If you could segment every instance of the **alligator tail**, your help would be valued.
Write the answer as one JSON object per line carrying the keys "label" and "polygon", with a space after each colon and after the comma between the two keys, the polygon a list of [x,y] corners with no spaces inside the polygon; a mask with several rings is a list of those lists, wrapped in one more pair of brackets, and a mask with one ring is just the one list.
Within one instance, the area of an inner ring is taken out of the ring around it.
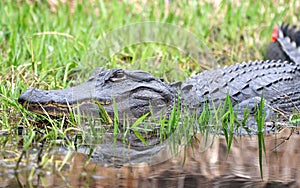
{"label": "alligator tail", "polygon": [[279,60],[279,59],[287,61],[291,61],[297,64],[300,64],[300,30],[298,30],[296,26],[291,26],[287,24],[283,24],[279,27],[275,27],[272,36],[273,43],[271,43],[268,49],[267,54],[267,58],[270,59]]}

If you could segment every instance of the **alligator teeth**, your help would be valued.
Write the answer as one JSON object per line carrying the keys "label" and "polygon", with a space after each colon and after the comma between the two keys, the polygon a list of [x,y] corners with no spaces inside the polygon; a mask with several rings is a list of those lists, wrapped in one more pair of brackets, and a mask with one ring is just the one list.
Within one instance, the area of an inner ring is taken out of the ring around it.
{"label": "alligator teeth", "polygon": [[111,104],[111,102],[112,101],[108,100],[104,102],[106,106],[107,105]]}

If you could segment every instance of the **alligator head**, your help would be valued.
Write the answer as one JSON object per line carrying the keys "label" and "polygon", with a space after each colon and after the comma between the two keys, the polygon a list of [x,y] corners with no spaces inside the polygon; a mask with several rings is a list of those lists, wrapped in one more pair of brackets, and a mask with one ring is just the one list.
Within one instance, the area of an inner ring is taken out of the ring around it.
{"label": "alligator head", "polygon": [[48,113],[53,116],[68,114],[71,110],[74,112],[79,112],[88,116],[99,117],[100,105],[104,108],[105,114],[112,118],[114,117],[114,103],[118,112],[120,123],[122,119],[127,118],[131,121],[133,121],[151,111],[155,117],[159,117],[160,114],[165,114],[170,111],[177,97],[177,90],[168,84],[146,72],[140,71],[132,71],[120,69],[115,69],[109,70],[99,67],[87,81],[77,86],[59,90],[43,90],[32,88],[22,93],[17,101],[30,111],[42,114]]}

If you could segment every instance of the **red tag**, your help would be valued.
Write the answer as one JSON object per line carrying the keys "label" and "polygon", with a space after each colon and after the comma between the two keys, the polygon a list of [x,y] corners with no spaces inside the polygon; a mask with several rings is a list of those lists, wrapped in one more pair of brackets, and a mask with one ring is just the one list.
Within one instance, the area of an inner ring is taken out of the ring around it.
{"label": "red tag", "polygon": [[273,42],[275,42],[277,40],[278,36],[278,28],[279,27],[275,26],[271,37]]}

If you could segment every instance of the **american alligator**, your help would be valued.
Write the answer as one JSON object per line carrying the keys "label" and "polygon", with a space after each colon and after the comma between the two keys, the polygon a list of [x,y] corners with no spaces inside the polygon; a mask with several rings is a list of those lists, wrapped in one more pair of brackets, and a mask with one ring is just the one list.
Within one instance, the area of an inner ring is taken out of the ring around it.
{"label": "american alligator", "polygon": [[[299,32],[293,28],[283,25],[274,31],[274,42],[270,46],[268,53],[268,57],[273,60],[256,61],[232,65],[228,67],[211,70],[203,72],[188,79],[181,84],[177,83],[168,83],[156,78],[149,73],[141,71],[124,70],[119,68],[110,70],[102,68],[96,70],[90,78],[82,84],[77,86],[61,90],[43,90],[32,88],[22,93],[18,100],[23,106],[34,112],[42,114],[47,113],[54,116],[61,114],[68,114],[70,109],[96,117],[99,113],[99,103],[104,107],[107,117],[114,118],[114,103],[116,104],[118,111],[120,123],[125,118],[133,121],[145,114],[151,111],[154,117],[159,117],[161,113],[168,115],[178,98],[179,92],[181,104],[186,108],[196,112],[199,116],[205,103],[213,104],[216,106],[225,101],[227,95],[229,95],[233,104],[241,115],[244,111],[244,108],[248,106],[252,108],[257,102],[257,98],[263,95],[268,105],[272,109],[269,117],[272,117],[273,111],[286,112],[292,112],[300,108],[300,64],[298,59],[299,53],[296,47],[299,45]],[[290,37],[297,37],[292,39],[296,41],[296,45],[292,45]]]}

